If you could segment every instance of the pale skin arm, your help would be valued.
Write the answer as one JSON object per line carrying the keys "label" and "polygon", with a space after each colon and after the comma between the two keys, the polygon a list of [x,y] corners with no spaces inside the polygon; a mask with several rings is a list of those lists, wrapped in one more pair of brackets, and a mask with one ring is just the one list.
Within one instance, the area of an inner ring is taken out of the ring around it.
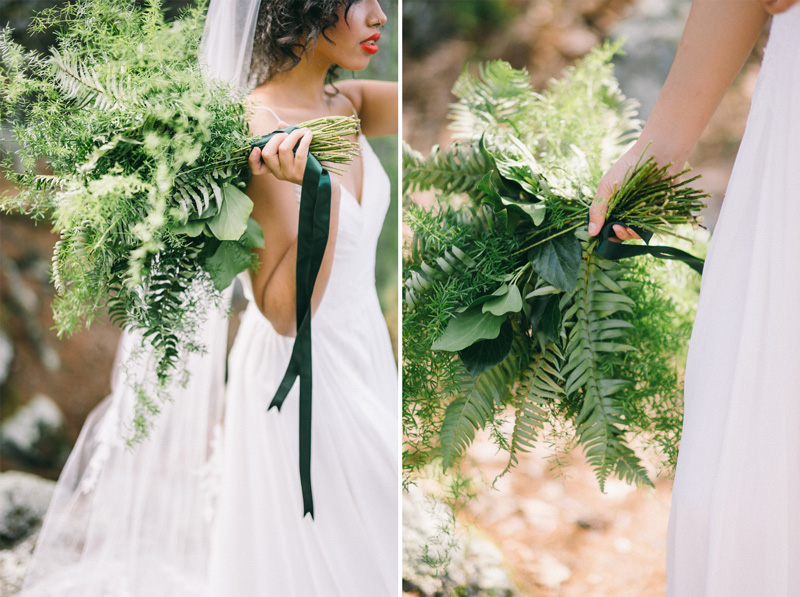
{"label": "pale skin arm", "polygon": [[[301,184],[312,134],[308,129],[298,129],[288,134],[275,135],[262,150],[254,149],[248,159],[253,176],[246,193],[255,202],[252,216],[262,227],[265,238],[265,248],[255,250],[260,262],[258,270],[251,274],[254,297],[259,308],[278,333],[285,336],[296,335],[296,274],[298,219],[298,205],[294,184]],[[340,198],[340,186],[336,176],[332,176],[330,228],[324,256],[312,295],[311,303],[312,315],[320,303],[329,279],[337,236]],[[286,125],[276,121],[271,115],[257,114],[250,120],[252,134],[265,134]],[[296,154],[291,149],[300,141]]]}
{"label": "pale skin arm", "polygon": [[362,132],[368,137],[376,137],[398,134],[398,82],[363,80],[347,80],[336,83],[336,87],[350,100],[357,112],[361,121]]}
{"label": "pale skin arm", "polygon": [[[653,156],[659,164],[673,163],[672,172],[682,171],[687,158],[752,49],[769,15],[762,0],[694,0],[674,62],[654,108],[637,142],[606,174],[599,183],[596,202],[590,208],[589,235],[597,235],[602,228],[607,210],[608,198],[623,182],[633,166],[643,153]],[[624,240],[640,237],[631,229],[616,225],[614,231],[617,238]]]}

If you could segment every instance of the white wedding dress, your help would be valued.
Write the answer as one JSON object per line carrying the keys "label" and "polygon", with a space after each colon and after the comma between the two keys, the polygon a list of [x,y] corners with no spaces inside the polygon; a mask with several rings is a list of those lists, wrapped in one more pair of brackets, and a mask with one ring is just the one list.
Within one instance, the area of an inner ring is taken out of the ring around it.
{"label": "white wedding dress", "polygon": [[[245,313],[228,363],[227,389],[224,382],[227,318],[213,310],[204,329],[208,355],[192,355],[187,362],[191,376],[186,387],[172,387],[173,402],[164,405],[147,440],[133,451],[124,446],[135,398],[121,372],[126,353],[140,344],[139,334],[124,332],[114,376],[112,394],[91,413],[59,480],[22,591],[24,597],[380,597],[398,595],[399,437],[397,373],[389,337],[376,294],[374,275],[377,239],[389,204],[390,183],[380,163],[364,137],[360,135],[364,174],[361,204],[343,188],[334,261],[326,291],[313,319],[313,409],[311,470],[316,518],[304,517],[298,468],[298,389],[296,383],[281,411],[267,409],[285,370],[294,340],[278,335],[251,301]],[[249,277],[242,277],[250,298]]]}
{"label": "white wedding dress", "polygon": [[690,345],[685,382],[685,417],[672,499],[667,552],[668,595],[675,597],[781,597],[800,595],[800,244],[797,233],[800,216],[800,4],[774,18],[745,133],[710,247],[702,282],[699,306]]}
{"label": "white wedding dress", "polygon": [[[333,264],[325,293],[312,319],[313,423],[311,471],[315,509],[314,519],[304,517],[298,469],[298,383],[293,388],[280,412],[266,409],[281,382],[295,339],[278,335],[251,300],[245,313],[230,357],[228,395],[226,406],[224,472],[211,567],[214,595],[297,597],[384,597],[398,595],[399,462],[398,399],[397,374],[389,337],[376,294],[374,277],[376,244],[389,203],[390,182],[363,134],[359,138],[364,173],[361,204],[341,185],[340,217]],[[246,293],[250,292],[249,278],[245,279]]]}

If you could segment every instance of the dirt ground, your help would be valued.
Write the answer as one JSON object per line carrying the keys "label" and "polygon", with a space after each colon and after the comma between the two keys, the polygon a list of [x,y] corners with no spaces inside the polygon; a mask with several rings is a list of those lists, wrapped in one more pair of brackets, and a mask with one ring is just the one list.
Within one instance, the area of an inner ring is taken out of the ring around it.
{"label": "dirt ground", "polygon": [[[607,480],[605,494],[601,493],[593,473],[578,451],[571,452],[568,467],[553,472],[547,450],[541,449],[520,457],[519,466],[499,481],[495,490],[488,488],[466,507],[461,518],[462,522],[474,524],[491,538],[504,554],[521,594],[531,597],[639,597],[662,596],[665,591],[665,545],[672,480],[656,479],[655,488],[635,488],[615,479]],[[492,480],[506,466],[506,459],[485,436],[472,446],[470,454],[486,479]]]}

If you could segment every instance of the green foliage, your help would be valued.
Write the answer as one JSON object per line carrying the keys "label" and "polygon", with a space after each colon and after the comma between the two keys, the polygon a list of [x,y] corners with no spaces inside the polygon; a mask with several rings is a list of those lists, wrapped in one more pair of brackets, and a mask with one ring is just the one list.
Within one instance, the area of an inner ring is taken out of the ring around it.
{"label": "green foliage", "polygon": [[403,188],[404,192],[434,188],[450,193],[475,193],[479,182],[490,168],[489,158],[479,148],[469,144],[455,144],[443,152],[436,146],[432,149],[429,157],[425,158],[403,142]]}
{"label": "green foliage", "polygon": [[646,473],[632,450],[624,443],[624,430],[625,422],[617,393],[629,383],[609,375],[619,354],[637,349],[625,341],[627,332],[633,325],[624,317],[631,314],[634,301],[625,294],[624,286],[630,285],[619,279],[619,265],[599,258],[587,249],[574,291],[562,297],[560,306],[565,309],[563,321],[567,337],[564,347],[565,361],[560,373],[565,377],[564,387],[567,399],[564,404],[566,410],[574,415],[577,436],[585,451],[588,462],[594,469],[602,490],[606,478],[613,471],[624,480],[641,484],[649,484]]}
{"label": "green foliage", "polygon": [[[601,258],[595,251],[598,241],[585,233],[588,211],[601,174],[623,153],[639,126],[632,103],[620,93],[609,62],[619,46],[608,44],[593,52],[541,95],[531,90],[526,73],[496,61],[480,68],[477,76],[463,74],[453,90],[458,99],[451,112],[458,141],[447,150],[435,147],[428,158],[406,147],[403,167],[407,191],[438,189],[438,204],[429,210],[408,202],[405,218],[412,232],[404,264],[404,468],[409,479],[426,464],[440,458],[445,469],[452,467],[474,439],[476,430],[492,424],[495,443],[509,454],[508,472],[540,437],[563,438],[581,445],[602,489],[610,474],[635,484],[651,484],[644,467],[629,441],[635,433],[661,451],[661,460],[670,467],[679,435],[681,383],[676,371],[691,315],[684,311],[680,326],[671,325],[676,303],[668,297],[669,277],[653,273],[664,270],[645,261],[624,265]],[[644,160],[612,198],[610,216],[654,231],[679,236],[677,225],[698,223],[693,212],[702,207],[704,194],[650,160]],[[500,430],[495,418],[507,407],[515,413],[510,435]]]}
{"label": "green foliage", "polygon": [[[2,198],[0,209],[50,218],[61,237],[54,251],[53,278],[58,293],[52,308],[58,333],[69,333],[106,311],[121,326],[141,329],[155,355],[157,384],[139,388],[137,438],[146,431],[148,414],[158,412],[152,393],[162,397],[184,354],[202,349],[193,340],[202,322],[194,316],[220,301],[220,293],[236,275],[254,265],[253,248],[264,246],[263,232],[250,217],[253,202],[244,194],[246,161],[253,144],[264,144],[265,138],[249,138],[241,92],[207,78],[197,59],[205,12],[204,7],[190,8],[173,21],[165,20],[160,0],[149,0],[144,7],[132,0],[77,0],[40,13],[33,22],[33,30],[56,29],[58,41],[47,56],[27,51],[13,41],[8,27],[0,35],[0,78],[4,79],[0,108],[13,124],[23,171],[5,174],[22,190],[16,197]],[[315,133],[310,149],[320,160],[336,164],[349,164],[357,146],[343,138],[357,131],[356,119],[336,117],[305,122]]]}

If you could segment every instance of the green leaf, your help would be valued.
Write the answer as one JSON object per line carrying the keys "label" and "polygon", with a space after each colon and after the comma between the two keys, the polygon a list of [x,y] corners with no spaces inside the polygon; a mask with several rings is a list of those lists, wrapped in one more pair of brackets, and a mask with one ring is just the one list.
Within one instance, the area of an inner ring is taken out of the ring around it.
{"label": "green leaf", "polygon": [[[510,212],[504,217],[509,218],[509,231],[513,231],[519,216],[525,216],[536,226],[542,225],[546,212],[545,203],[540,201],[534,202],[527,200],[516,199],[510,196],[512,194],[496,172],[490,172],[485,175],[478,184],[478,189],[487,194],[483,201],[491,205],[496,215],[500,214],[504,211]],[[527,199],[535,199],[536,198],[520,189],[515,195]],[[512,213],[517,218],[511,218]]]}
{"label": "green leaf", "polygon": [[514,334],[510,320],[506,319],[501,326],[500,333],[496,338],[479,341],[459,351],[459,356],[470,374],[474,377],[490,369],[504,360],[510,354]]}
{"label": "green leaf", "polygon": [[446,408],[439,435],[440,439],[443,469],[448,469],[473,441],[476,429],[484,428],[487,422],[493,417],[494,409],[500,406],[508,395],[517,371],[512,359],[506,359],[504,362],[476,376],[469,375],[466,371],[458,373],[456,379],[458,386],[458,395]]}
{"label": "green leaf", "polygon": [[197,220],[191,220],[180,226],[174,230],[178,234],[184,234],[193,238],[198,236],[203,233],[206,223],[205,221]]}
{"label": "green leaf", "polygon": [[491,296],[495,297],[482,304],[482,311],[485,313],[491,313],[495,315],[500,316],[510,313],[516,313],[522,310],[523,303],[519,289],[516,285],[512,285],[508,286],[504,284]]}
{"label": "green leaf", "polygon": [[253,208],[253,204],[249,197],[233,184],[226,184],[223,189],[224,200],[220,209],[216,215],[208,221],[209,228],[218,239],[225,241],[236,241],[246,232],[248,225],[248,220]]}
{"label": "green leaf", "polygon": [[251,255],[249,250],[243,245],[236,241],[221,241],[213,250],[214,242],[213,240],[206,242],[211,249],[203,260],[203,266],[209,274],[216,289],[221,291],[227,288],[239,273],[249,268],[251,261]]}
{"label": "green leaf", "polygon": [[530,322],[532,330],[537,331],[541,331],[550,342],[557,342],[560,335],[562,317],[558,297],[552,294],[548,294],[537,298],[530,303],[531,307]]}
{"label": "green leaf", "polygon": [[550,284],[567,292],[571,292],[575,286],[581,262],[581,248],[580,243],[574,235],[567,233],[553,238],[531,249],[528,256],[535,271]]}
{"label": "green leaf", "polygon": [[442,336],[433,343],[432,350],[441,350],[455,352],[465,348],[480,340],[496,338],[499,334],[502,323],[506,320],[506,316],[498,316],[491,313],[483,313],[480,307],[473,307],[452,317]]}
{"label": "green leaf", "polygon": [[249,217],[246,230],[239,240],[239,242],[249,249],[260,248],[264,248],[265,244],[264,234],[261,226],[252,218]]}

